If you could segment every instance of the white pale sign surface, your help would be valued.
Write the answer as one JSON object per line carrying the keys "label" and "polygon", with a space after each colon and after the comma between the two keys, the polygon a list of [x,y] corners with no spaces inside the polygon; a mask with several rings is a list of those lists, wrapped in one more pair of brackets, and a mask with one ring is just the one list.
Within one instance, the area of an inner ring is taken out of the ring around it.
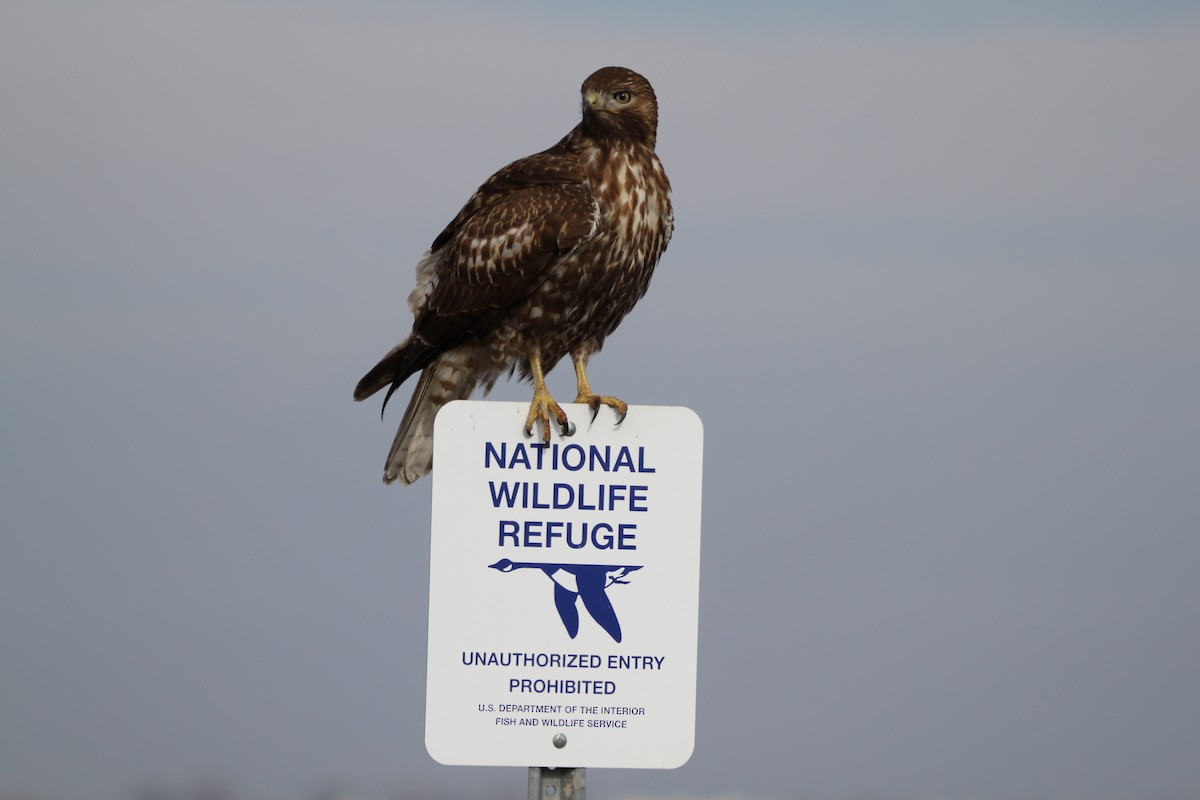
{"label": "white pale sign surface", "polygon": [[687,761],[694,746],[703,425],[687,408],[634,406],[619,426],[607,407],[590,424],[591,410],[583,405],[563,406],[578,430],[567,438],[554,431],[550,445],[522,433],[529,404],[459,401],[442,408],[435,425],[426,726],[426,746],[432,757],[443,764],[567,767],[674,768]]}

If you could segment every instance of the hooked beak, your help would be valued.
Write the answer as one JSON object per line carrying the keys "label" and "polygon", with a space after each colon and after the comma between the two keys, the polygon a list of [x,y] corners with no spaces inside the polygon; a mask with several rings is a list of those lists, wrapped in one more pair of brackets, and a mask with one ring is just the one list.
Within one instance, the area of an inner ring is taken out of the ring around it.
{"label": "hooked beak", "polygon": [[600,94],[594,90],[589,90],[585,95],[585,101],[594,111],[608,111],[610,110],[604,102]]}

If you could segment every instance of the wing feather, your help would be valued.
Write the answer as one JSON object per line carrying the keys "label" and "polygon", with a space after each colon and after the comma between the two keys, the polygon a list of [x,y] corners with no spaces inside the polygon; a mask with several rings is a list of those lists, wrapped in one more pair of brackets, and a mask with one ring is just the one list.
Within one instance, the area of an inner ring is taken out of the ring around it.
{"label": "wing feather", "polygon": [[493,329],[512,307],[529,297],[553,271],[558,263],[593,234],[599,219],[598,203],[584,185],[559,183],[527,186],[493,194],[468,215],[459,219],[451,234],[439,238],[437,271],[422,308],[417,311],[414,333],[436,349],[453,346],[470,336],[481,337]]}
{"label": "wing feather", "polygon": [[411,336],[394,348],[357,384],[355,399],[363,399],[391,383],[391,391],[446,351],[473,337],[482,339],[504,321],[514,307],[531,295],[553,272],[562,259],[593,236],[599,222],[599,204],[586,185],[577,154],[569,150],[570,135],[547,151],[511,163],[485,182],[438,237],[417,266],[417,284],[408,301],[415,318]]}

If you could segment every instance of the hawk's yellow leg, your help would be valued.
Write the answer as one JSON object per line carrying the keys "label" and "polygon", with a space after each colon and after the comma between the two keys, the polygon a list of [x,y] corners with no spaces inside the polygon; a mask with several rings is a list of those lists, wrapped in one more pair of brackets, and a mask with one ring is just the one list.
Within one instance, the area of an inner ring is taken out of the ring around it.
{"label": "hawk's yellow leg", "polygon": [[575,430],[574,426],[570,423],[565,412],[548,391],[546,387],[539,349],[534,348],[529,355],[530,367],[534,384],[534,395],[524,429],[526,436],[532,436],[535,422],[540,421],[542,429],[542,439],[547,445],[550,441],[550,415],[553,414],[564,436],[571,436]]}
{"label": "hawk's yellow leg", "polygon": [[613,408],[617,415],[617,423],[623,421],[628,411],[628,407],[626,403],[615,397],[596,394],[591,388],[586,373],[586,357],[576,353],[572,353],[572,359],[574,364],[577,380],[578,392],[575,402],[587,404],[592,410],[592,419],[594,421],[602,404]]}

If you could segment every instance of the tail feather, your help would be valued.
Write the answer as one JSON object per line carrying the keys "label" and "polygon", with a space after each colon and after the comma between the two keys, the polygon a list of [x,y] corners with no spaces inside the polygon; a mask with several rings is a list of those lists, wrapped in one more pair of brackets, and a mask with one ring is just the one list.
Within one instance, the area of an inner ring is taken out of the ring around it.
{"label": "tail feather", "polygon": [[358,382],[354,392],[354,400],[359,401],[364,400],[390,384],[390,388],[383,404],[385,408],[388,400],[393,392],[410,376],[430,363],[437,355],[436,349],[416,338],[410,337],[392,349]]}
{"label": "tail feather", "polygon": [[359,381],[354,390],[354,397],[355,401],[365,400],[389,384],[395,383],[395,377],[391,362],[395,353],[399,351],[401,345],[389,353]]}
{"label": "tail feather", "polygon": [[476,385],[477,376],[471,364],[469,355],[460,350],[452,350],[437,358],[423,370],[396,435],[385,465],[384,482],[391,483],[398,480],[407,485],[413,483],[432,469],[434,419],[441,407],[454,400],[467,399]]}

